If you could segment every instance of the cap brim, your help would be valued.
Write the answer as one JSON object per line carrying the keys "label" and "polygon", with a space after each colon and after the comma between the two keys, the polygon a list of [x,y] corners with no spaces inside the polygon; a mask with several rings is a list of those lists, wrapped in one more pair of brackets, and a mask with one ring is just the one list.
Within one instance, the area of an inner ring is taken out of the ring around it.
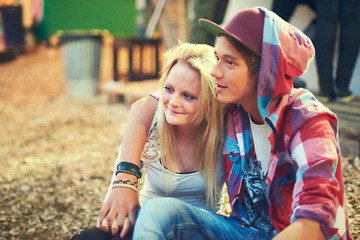
{"label": "cap brim", "polygon": [[244,44],[243,41],[236,36],[230,33],[222,27],[215,23],[206,19],[201,18],[200,20],[199,18],[199,24],[208,31],[217,37],[221,36],[219,35],[221,34],[226,35],[233,38],[237,40],[241,43]]}
{"label": "cap brim", "polygon": [[237,38],[236,37],[229,33],[223,28],[217,24],[213,22],[206,19],[200,18],[199,20],[199,24],[208,31],[217,37],[219,37],[220,34],[224,34],[233,37]]}

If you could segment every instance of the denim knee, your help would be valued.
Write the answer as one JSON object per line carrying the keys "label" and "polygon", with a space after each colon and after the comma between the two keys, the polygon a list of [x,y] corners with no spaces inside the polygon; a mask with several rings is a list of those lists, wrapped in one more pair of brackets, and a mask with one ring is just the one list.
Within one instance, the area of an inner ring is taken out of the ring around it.
{"label": "denim knee", "polygon": [[177,212],[180,209],[183,202],[179,200],[171,198],[154,198],[146,201],[140,210],[138,214],[137,220],[135,224],[134,233],[133,239],[166,239],[173,238],[168,235],[172,235],[171,227],[172,223],[176,218]]}
{"label": "denim knee", "polygon": [[157,220],[161,222],[164,218],[171,218],[182,209],[184,208],[184,202],[180,200],[173,198],[154,198],[146,201],[144,205],[142,207],[139,213],[138,218],[140,218],[146,215],[146,218],[151,217],[149,218],[153,218],[153,220]]}

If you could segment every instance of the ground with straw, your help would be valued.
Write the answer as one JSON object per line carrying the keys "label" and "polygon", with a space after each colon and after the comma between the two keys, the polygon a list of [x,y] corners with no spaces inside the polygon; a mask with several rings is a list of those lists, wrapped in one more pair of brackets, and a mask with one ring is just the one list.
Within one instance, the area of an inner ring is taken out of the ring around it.
{"label": "ground with straw", "polygon": [[[118,103],[109,106],[105,93],[86,101],[68,100],[64,93],[64,78],[60,48],[52,47],[40,47],[36,50],[22,55],[12,62],[0,64],[0,169],[0,240],[11,239],[68,239],[82,228],[95,225],[97,216],[111,177],[112,169],[120,141],[118,130],[121,124],[126,121],[129,105]],[[360,237],[359,177],[360,166],[359,159],[344,153],[344,176],[349,206],[350,221],[354,240]],[[111,51],[104,49],[103,59],[110,59],[101,64],[100,82],[104,82],[111,78]]]}

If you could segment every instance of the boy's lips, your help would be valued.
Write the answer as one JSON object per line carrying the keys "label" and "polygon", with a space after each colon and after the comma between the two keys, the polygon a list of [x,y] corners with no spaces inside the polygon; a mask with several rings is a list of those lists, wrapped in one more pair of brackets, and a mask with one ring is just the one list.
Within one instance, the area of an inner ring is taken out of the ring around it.
{"label": "boy's lips", "polygon": [[216,84],[217,87],[216,88],[217,91],[227,88],[226,86],[221,85],[217,83]]}
{"label": "boy's lips", "polygon": [[216,87],[223,88],[227,88],[227,87],[216,82],[214,83],[218,86]]}

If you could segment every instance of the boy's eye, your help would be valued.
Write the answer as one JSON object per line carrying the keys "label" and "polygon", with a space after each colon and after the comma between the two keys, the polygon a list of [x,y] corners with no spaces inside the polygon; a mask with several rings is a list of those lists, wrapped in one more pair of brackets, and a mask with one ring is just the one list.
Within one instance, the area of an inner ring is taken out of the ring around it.
{"label": "boy's eye", "polygon": [[233,66],[233,62],[229,60],[227,60],[227,64],[231,66],[232,64]]}

